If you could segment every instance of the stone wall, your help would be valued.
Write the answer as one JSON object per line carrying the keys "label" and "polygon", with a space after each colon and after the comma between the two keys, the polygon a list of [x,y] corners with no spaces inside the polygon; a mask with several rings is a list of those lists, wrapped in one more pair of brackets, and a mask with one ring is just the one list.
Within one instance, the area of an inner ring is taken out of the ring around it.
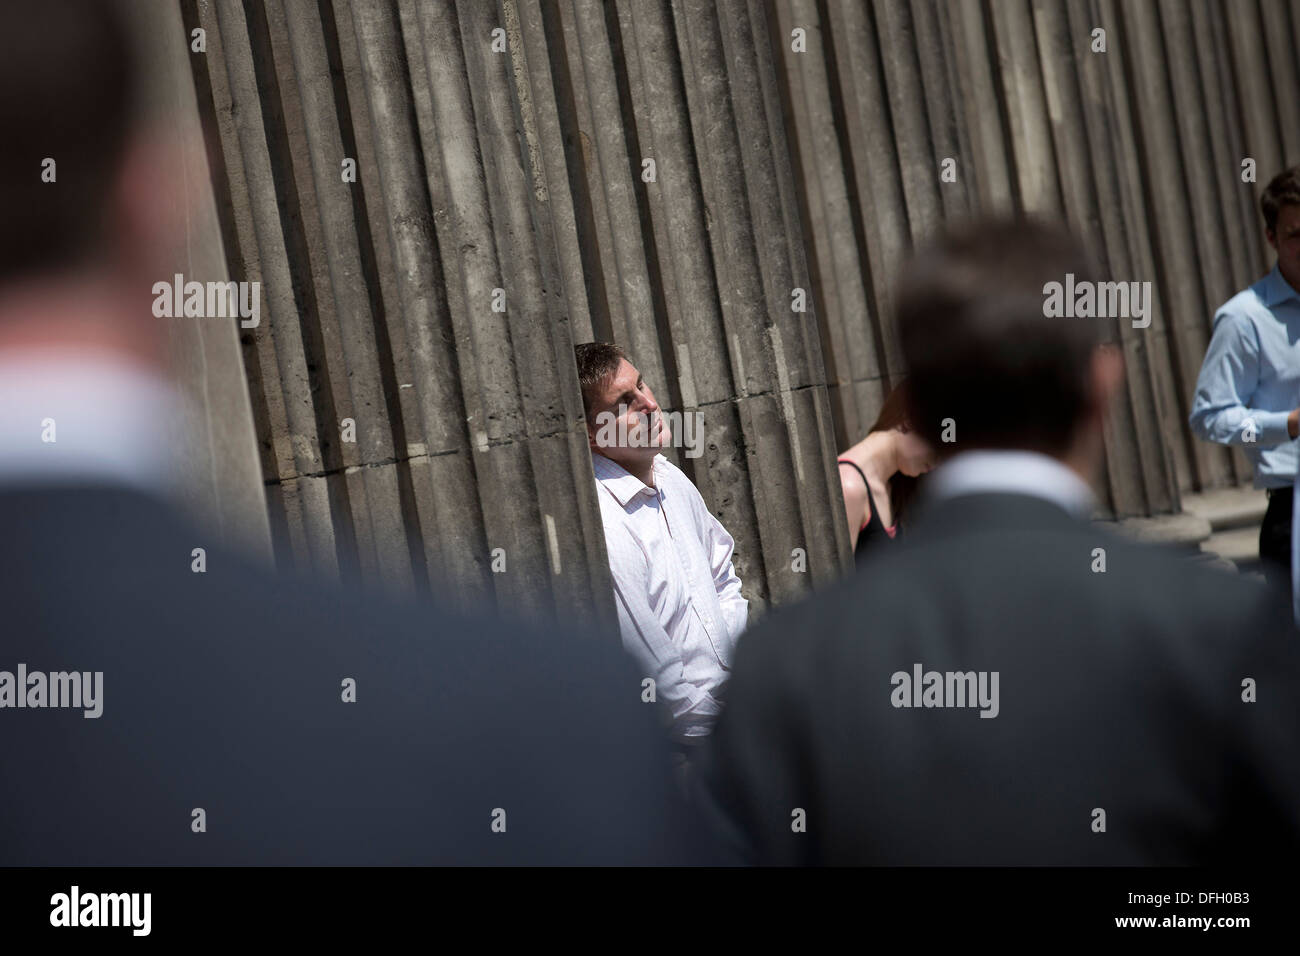
{"label": "stone wall", "polygon": [[[626,347],[667,410],[702,414],[706,441],[702,457],[674,454],[737,542],[736,567],[756,608],[789,601],[832,581],[851,565],[833,456],[868,430],[887,390],[904,375],[889,315],[892,279],[911,245],[948,219],[1015,209],[1063,219],[1082,232],[1112,278],[1154,283],[1156,308],[1148,329],[1117,321],[1129,385],[1110,422],[1104,507],[1115,518],[1178,520],[1181,492],[1249,481],[1243,457],[1192,439],[1185,422],[1214,307],[1268,268],[1256,192],[1285,161],[1300,162],[1300,2],[969,0],[366,0],[183,0],[185,28],[206,30],[207,53],[191,55],[231,278],[262,282],[263,322],[242,339],[277,559],[358,582],[443,591],[468,604],[493,599],[517,613],[612,618],[604,550],[571,350],[575,342],[610,338]],[[1243,159],[1255,159],[1259,183],[1242,182]]]}

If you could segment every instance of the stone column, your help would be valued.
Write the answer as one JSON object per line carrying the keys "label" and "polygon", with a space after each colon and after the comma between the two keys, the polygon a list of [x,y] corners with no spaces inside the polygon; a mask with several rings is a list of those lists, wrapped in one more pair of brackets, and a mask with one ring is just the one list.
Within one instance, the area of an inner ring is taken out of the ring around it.
{"label": "stone column", "polygon": [[[221,542],[265,562],[271,558],[267,510],[259,473],[253,415],[239,342],[239,319],[175,317],[160,321],[160,333],[169,335],[171,366],[184,403],[181,425],[172,437],[182,502],[204,526],[216,531]],[[156,123],[165,124],[168,141],[178,148],[159,151],[158,161],[176,162],[184,166],[171,180],[187,184],[188,192],[174,201],[190,203],[184,217],[186,232],[176,251],[171,275],[181,273],[187,281],[226,281],[230,279],[213,195],[191,63],[190,38],[177,6],[161,4],[130,11],[136,18],[147,99],[144,107]]]}

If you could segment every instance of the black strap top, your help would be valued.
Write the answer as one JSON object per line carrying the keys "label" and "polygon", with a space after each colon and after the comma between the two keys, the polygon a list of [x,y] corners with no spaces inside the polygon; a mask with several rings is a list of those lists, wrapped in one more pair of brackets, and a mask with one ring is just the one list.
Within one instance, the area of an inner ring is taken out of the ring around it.
{"label": "black strap top", "polygon": [[[855,563],[862,563],[865,551],[877,542],[896,540],[901,531],[896,520],[893,529],[887,530],[880,519],[866,476],[857,464],[847,459],[837,459],[838,464],[846,464],[855,469],[862,478],[867,494],[869,514],[867,521],[860,530],[854,551]],[[890,530],[895,531],[891,536]]]}

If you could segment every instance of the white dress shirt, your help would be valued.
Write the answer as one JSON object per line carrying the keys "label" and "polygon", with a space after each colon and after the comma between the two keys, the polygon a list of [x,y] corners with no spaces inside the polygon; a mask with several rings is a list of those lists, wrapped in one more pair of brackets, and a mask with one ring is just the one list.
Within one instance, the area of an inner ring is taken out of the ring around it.
{"label": "white dress shirt", "polygon": [[57,348],[26,348],[0,352],[0,484],[67,485],[123,485],[165,496],[172,490],[175,478],[171,464],[181,396],[160,375],[108,352]]}
{"label": "white dress shirt", "polygon": [[734,540],[708,510],[697,489],[681,471],[660,454],[653,461],[653,489],[604,456],[592,454],[622,640],[647,677],[655,680],[657,698],[669,704],[673,718],[673,735],[677,740],[697,742],[711,731],[720,709],[736,643],[747,622],[748,604],[732,566]]}
{"label": "white dress shirt", "polygon": [[1082,520],[1089,520],[1096,505],[1095,498],[1087,483],[1061,461],[1041,453],[1019,450],[973,450],[956,454],[927,476],[924,487],[926,496],[935,500],[970,493],[1009,493],[1035,496],[1055,503]]}

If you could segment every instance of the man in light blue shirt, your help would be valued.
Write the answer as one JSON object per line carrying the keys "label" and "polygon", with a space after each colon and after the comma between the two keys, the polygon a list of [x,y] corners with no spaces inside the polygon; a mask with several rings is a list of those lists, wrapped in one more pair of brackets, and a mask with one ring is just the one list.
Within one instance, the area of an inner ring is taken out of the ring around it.
{"label": "man in light blue shirt", "polygon": [[1269,504],[1261,527],[1259,549],[1265,572],[1289,588],[1292,563],[1293,493],[1300,453],[1295,440],[1300,433],[1300,303],[1300,170],[1295,166],[1274,177],[1260,198],[1268,242],[1277,251],[1277,264],[1267,275],[1229,300],[1215,314],[1213,334],[1198,380],[1189,424],[1196,435],[1205,440],[1241,446],[1255,469],[1254,486],[1268,490]]}

